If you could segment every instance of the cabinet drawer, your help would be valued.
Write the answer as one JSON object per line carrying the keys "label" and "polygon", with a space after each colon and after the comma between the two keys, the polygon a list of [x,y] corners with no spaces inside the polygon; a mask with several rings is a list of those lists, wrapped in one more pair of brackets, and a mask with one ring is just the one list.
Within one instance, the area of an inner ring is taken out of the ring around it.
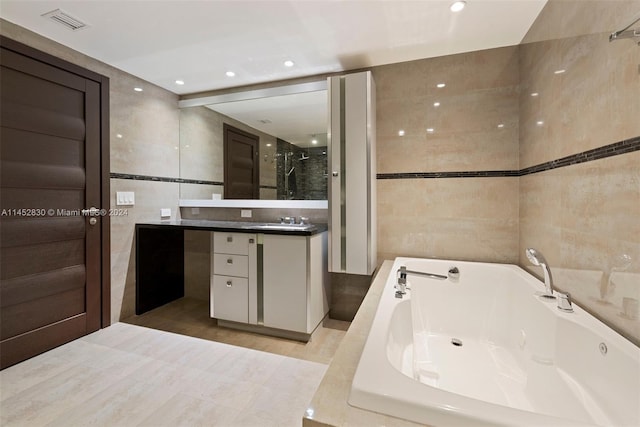
{"label": "cabinet drawer", "polygon": [[240,233],[236,233],[214,232],[213,252],[218,253],[244,255],[249,255],[249,245],[255,245],[256,238],[256,234]]}
{"label": "cabinet drawer", "polygon": [[213,257],[214,260],[213,265],[213,274],[220,275],[242,277],[248,277],[248,256],[224,254],[215,253]]}
{"label": "cabinet drawer", "polygon": [[213,275],[213,286],[211,287],[212,317],[219,319],[245,323],[248,323],[248,280],[245,278],[232,277],[228,276]]}

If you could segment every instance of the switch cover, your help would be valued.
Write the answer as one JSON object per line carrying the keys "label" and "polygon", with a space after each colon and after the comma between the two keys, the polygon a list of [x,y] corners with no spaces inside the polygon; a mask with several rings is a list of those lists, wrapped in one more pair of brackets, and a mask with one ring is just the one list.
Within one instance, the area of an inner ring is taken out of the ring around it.
{"label": "switch cover", "polygon": [[116,205],[121,206],[133,206],[135,203],[135,193],[133,192],[116,192]]}

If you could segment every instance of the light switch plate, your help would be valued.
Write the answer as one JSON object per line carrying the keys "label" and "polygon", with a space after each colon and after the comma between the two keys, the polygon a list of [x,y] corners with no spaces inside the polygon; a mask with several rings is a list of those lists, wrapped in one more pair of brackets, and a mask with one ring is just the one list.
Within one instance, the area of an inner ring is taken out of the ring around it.
{"label": "light switch plate", "polygon": [[171,216],[171,209],[169,208],[162,208],[160,214],[162,219],[170,218]]}
{"label": "light switch plate", "polygon": [[249,210],[242,209],[241,212],[241,217],[244,218],[251,218],[252,216],[252,212],[253,211]]}
{"label": "light switch plate", "polygon": [[121,206],[131,206],[135,205],[135,193],[133,192],[116,192],[116,205]]}

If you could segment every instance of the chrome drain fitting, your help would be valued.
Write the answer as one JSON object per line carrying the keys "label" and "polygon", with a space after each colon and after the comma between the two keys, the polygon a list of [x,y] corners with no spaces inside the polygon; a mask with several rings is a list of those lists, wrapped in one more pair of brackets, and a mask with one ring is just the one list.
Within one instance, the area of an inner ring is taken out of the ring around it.
{"label": "chrome drain fitting", "polygon": [[457,338],[452,338],[451,342],[454,346],[458,346],[459,347],[463,345],[463,344],[461,340]]}

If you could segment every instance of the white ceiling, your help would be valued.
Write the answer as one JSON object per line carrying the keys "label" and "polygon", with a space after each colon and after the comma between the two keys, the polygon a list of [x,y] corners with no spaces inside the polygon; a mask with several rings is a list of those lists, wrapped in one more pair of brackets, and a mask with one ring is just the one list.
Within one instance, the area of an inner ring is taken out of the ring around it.
{"label": "white ceiling", "polygon": [[[448,9],[453,0],[310,0],[264,0],[260,1],[228,0],[0,0],[0,17],[10,21],[178,94],[183,94],[319,74],[518,44],[524,36],[547,0],[467,0],[467,7],[456,15]],[[87,28],[75,32],[40,16],[45,13],[58,8],[89,24]],[[282,64],[288,58],[296,64],[289,69]],[[224,75],[229,69],[237,75],[231,78]],[[185,80],[184,86],[175,85],[175,79]]]}

